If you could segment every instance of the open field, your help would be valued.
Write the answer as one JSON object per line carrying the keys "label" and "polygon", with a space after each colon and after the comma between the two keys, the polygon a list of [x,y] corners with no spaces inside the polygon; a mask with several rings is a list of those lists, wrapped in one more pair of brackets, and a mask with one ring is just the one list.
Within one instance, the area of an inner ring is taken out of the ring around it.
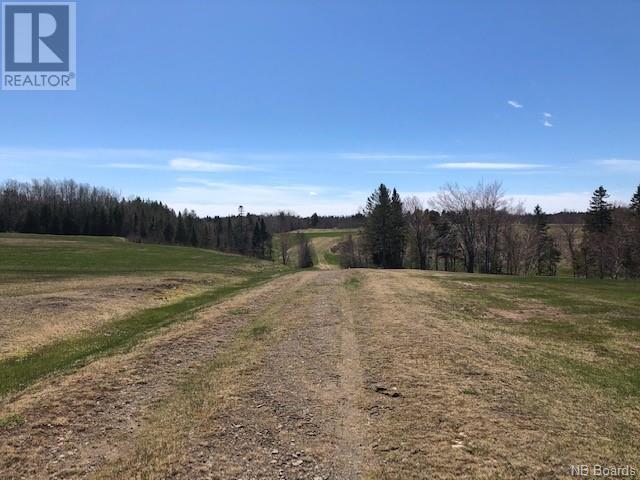
{"label": "open field", "polygon": [[[0,399],[0,478],[170,478],[449,479],[570,478],[570,465],[590,464],[640,467],[640,283],[578,280],[566,278],[519,278],[412,271],[352,270],[313,270],[267,279],[282,272],[268,264],[186,248],[174,258],[168,249],[144,274],[128,273],[105,264],[80,278],[69,268],[54,281],[30,265],[28,252],[9,252],[27,266],[26,273],[3,262],[4,278],[0,298],[3,302],[28,293],[29,303],[52,292],[75,305],[74,291],[113,292],[116,299],[127,296],[128,285],[171,275],[182,280],[175,297],[154,308],[141,293],[135,308],[124,325],[143,325],[132,333],[135,342],[105,348],[62,371],[40,376]],[[86,323],[84,333],[66,338],[86,338],[118,323],[117,319]],[[44,347],[25,346],[27,357],[51,344],[41,333],[42,322],[34,322],[34,333]],[[211,274],[216,281],[201,291],[188,282]],[[108,249],[151,247],[91,239]],[[4,340],[14,315],[3,315],[0,331]],[[64,318],[55,308],[41,304],[41,315]],[[56,291],[56,282],[76,282]],[[200,299],[187,306],[174,307],[189,299]],[[6,360],[0,363],[0,373],[8,371]],[[84,322],[79,312],[73,322]],[[145,314],[152,318],[148,330]]]}
{"label": "open field", "polygon": [[132,344],[150,331],[176,319],[194,309],[278,273],[280,269],[269,262],[259,262],[246,258],[191,248],[133,244],[117,238],[38,236],[2,234],[0,238],[0,324],[0,395],[19,389],[53,370],[69,368],[75,363],[107,350]]}

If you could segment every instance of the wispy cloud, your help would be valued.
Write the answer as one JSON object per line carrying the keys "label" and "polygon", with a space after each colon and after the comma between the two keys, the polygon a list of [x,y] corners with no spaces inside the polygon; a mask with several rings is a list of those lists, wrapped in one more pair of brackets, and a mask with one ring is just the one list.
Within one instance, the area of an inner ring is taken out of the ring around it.
{"label": "wispy cloud", "polygon": [[249,166],[205,161],[191,158],[175,158],[169,161],[169,165],[172,170],[181,171],[204,172],[224,172],[241,171],[256,170],[256,167]]}
{"label": "wispy cloud", "polygon": [[553,126],[553,124],[547,119],[546,118],[543,122],[543,126],[548,128],[552,128]]}
{"label": "wispy cloud", "polygon": [[345,153],[340,156],[345,159],[354,160],[445,160],[453,157],[452,155],[444,154],[414,154],[392,153]]}
{"label": "wispy cloud", "polygon": [[293,210],[302,215],[310,215],[315,212],[319,214],[355,214],[366,197],[365,193],[336,188],[305,184],[274,184],[242,183],[219,181],[210,181],[199,178],[178,178],[179,186],[170,190],[161,192],[154,196],[162,199],[176,210],[191,209],[202,215],[224,215],[235,212],[240,204],[244,206],[246,211],[253,213],[274,212],[280,210]]}
{"label": "wispy cloud", "polygon": [[543,116],[546,118],[552,118],[553,115],[552,114],[547,112],[543,112]]}
{"label": "wispy cloud", "polygon": [[[588,209],[592,192],[586,191],[579,191],[575,192],[563,192],[539,194],[531,194],[523,193],[507,195],[518,203],[522,203],[529,212],[538,204],[548,213],[560,212],[565,210],[570,211],[584,211]],[[618,202],[623,202],[626,200],[625,195],[614,191],[610,191],[611,197],[611,201]]]}
{"label": "wispy cloud", "polygon": [[437,168],[459,170],[519,170],[543,168],[546,165],[525,163],[508,163],[486,162],[457,162],[455,163],[442,163],[435,166]]}
{"label": "wispy cloud", "polygon": [[640,160],[622,159],[613,158],[609,159],[598,160],[594,163],[608,168],[611,170],[626,172],[640,172]]}
{"label": "wispy cloud", "polygon": [[509,100],[507,103],[514,108],[518,109],[523,108],[523,105],[518,102],[514,100]]}

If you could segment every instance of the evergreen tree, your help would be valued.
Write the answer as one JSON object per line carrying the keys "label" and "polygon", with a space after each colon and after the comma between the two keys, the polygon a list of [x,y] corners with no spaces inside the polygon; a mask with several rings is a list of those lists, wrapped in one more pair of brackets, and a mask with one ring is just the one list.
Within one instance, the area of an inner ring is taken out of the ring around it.
{"label": "evergreen tree", "polygon": [[611,207],[608,201],[609,195],[604,187],[601,186],[594,191],[590,204],[590,210],[587,212],[585,225],[588,231],[592,233],[606,233],[612,225],[611,214]]}
{"label": "evergreen tree", "polygon": [[402,203],[398,194],[394,189],[392,196],[385,185],[381,184],[377,190],[368,198],[366,210],[365,237],[367,247],[370,254],[372,263],[376,266],[384,268],[400,268],[404,257],[405,239],[405,222],[402,210]]}
{"label": "evergreen tree", "polygon": [[631,200],[630,207],[632,211],[636,216],[640,216],[640,185],[639,185]]}
{"label": "evergreen tree", "polygon": [[190,235],[189,242],[191,246],[195,247],[199,246],[199,241],[195,223],[192,222],[191,227],[191,231]]}
{"label": "evergreen tree", "polygon": [[388,266],[391,268],[402,268],[406,244],[406,222],[403,211],[403,205],[399,195],[394,187],[391,199],[389,231],[390,243]]}
{"label": "evergreen tree", "polygon": [[311,227],[314,228],[319,224],[319,218],[316,212],[311,216],[310,223]]}
{"label": "evergreen tree", "polygon": [[535,258],[537,275],[555,275],[557,269],[557,265],[560,259],[560,252],[557,248],[553,239],[549,234],[549,227],[546,219],[546,215],[542,210],[538,204],[534,209],[535,231]]}
{"label": "evergreen tree", "polygon": [[611,265],[611,261],[613,253],[613,242],[610,234],[612,226],[612,216],[611,207],[607,199],[609,196],[605,188],[601,185],[594,193],[590,202],[590,208],[585,217],[584,233],[582,241],[582,248],[584,260],[584,272],[587,277],[591,276],[591,272],[595,269],[599,278],[603,278],[608,275]]}
{"label": "evergreen tree", "polygon": [[264,218],[260,218],[260,227],[261,249],[261,258],[270,259],[272,258],[272,247],[271,236],[268,231]]}
{"label": "evergreen tree", "polygon": [[187,240],[187,234],[184,221],[181,213],[178,213],[177,224],[175,239],[176,243],[181,244],[185,244]]}
{"label": "evergreen tree", "polygon": [[366,213],[365,235],[368,249],[370,253],[373,265],[380,267],[386,267],[385,263],[388,257],[389,245],[390,242],[388,229],[389,231],[391,201],[388,189],[383,183],[379,187],[367,200]]}
{"label": "evergreen tree", "polygon": [[175,238],[175,233],[173,225],[171,222],[168,222],[163,232],[164,240],[167,243],[173,243]]}
{"label": "evergreen tree", "polygon": [[257,221],[254,226],[252,237],[252,252],[253,256],[261,258],[262,256],[261,249],[262,251],[262,240],[261,236],[260,225]]}

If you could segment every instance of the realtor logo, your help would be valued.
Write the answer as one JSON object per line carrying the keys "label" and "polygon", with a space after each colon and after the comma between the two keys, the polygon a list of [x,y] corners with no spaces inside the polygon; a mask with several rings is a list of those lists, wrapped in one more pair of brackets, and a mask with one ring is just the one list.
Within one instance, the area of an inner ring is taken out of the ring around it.
{"label": "realtor logo", "polygon": [[4,2],[2,6],[2,25],[3,29],[2,42],[2,90],[75,90],[76,86],[75,3],[71,2],[34,3],[30,2]]}

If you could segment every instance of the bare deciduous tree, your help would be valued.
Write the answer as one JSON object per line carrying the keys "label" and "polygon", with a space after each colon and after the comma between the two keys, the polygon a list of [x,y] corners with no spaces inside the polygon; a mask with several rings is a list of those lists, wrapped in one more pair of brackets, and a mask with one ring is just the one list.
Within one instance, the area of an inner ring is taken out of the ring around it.
{"label": "bare deciduous tree", "polygon": [[425,270],[428,268],[429,246],[431,240],[432,226],[428,210],[425,210],[419,198],[413,196],[404,200],[404,207],[410,238],[410,246],[416,260],[419,269]]}
{"label": "bare deciduous tree", "polygon": [[455,184],[448,184],[436,195],[433,204],[449,217],[452,226],[456,233],[464,256],[465,270],[469,273],[474,273],[478,263],[483,271],[496,273],[497,269],[497,253],[499,228],[504,218],[503,211],[507,206],[500,182],[495,182],[488,184],[481,183],[474,187],[462,188]]}

